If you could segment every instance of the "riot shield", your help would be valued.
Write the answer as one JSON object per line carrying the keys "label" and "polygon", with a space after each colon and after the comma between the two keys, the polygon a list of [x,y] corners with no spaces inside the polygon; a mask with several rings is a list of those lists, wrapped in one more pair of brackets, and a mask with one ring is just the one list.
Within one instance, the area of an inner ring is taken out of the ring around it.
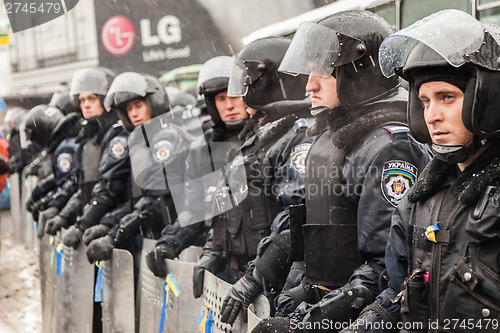
{"label": "riot shield", "polygon": [[32,191],[35,187],[38,179],[36,176],[30,176],[26,177],[22,177],[22,186],[21,199],[20,210],[21,208],[20,216],[21,238],[22,242],[31,248],[35,248],[34,247],[35,242],[38,242],[37,237],[33,229],[33,219],[31,213],[26,210],[26,204],[30,196]]}
{"label": "riot shield", "polygon": [[126,333],[135,331],[134,305],[134,266],[132,254],[126,250],[120,249],[114,249],[110,259],[102,262],[103,277],[102,278],[102,315],[103,333]]}
{"label": "riot shield", "polygon": [[[173,292],[169,292],[168,302],[165,310],[163,332],[173,333],[194,332],[198,331],[197,326],[197,321],[200,314],[196,310],[201,308],[201,299],[194,299],[192,291],[192,274],[195,263],[176,260],[166,260],[168,272],[173,275],[180,291],[181,291],[177,298]],[[139,333],[152,332],[159,332],[160,323],[163,310],[163,305],[165,294],[163,286],[166,280],[154,276],[145,263],[145,255],[149,247],[145,243],[141,257],[141,279],[139,304],[140,310]],[[185,256],[193,258],[194,253],[199,253],[200,248],[191,248]]]}
{"label": "riot shield", "polygon": [[11,185],[10,192],[11,199],[10,206],[11,217],[12,227],[14,239],[16,242],[20,243],[22,239],[20,216],[21,216],[21,200],[20,177],[18,173],[14,173],[9,176]]}
{"label": "riot shield", "polygon": [[248,324],[243,322],[241,312],[238,316],[232,326],[220,321],[221,315],[221,309],[222,303],[229,292],[232,285],[220,279],[210,272],[205,270],[204,283],[204,288],[202,298],[203,307],[200,309],[200,313],[208,306],[212,309],[213,323],[212,332],[250,332],[257,324],[263,318],[269,317],[270,313],[270,305],[268,301],[263,295],[259,295],[257,299],[250,305],[248,312]]}
{"label": "riot shield", "polygon": [[55,296],[56,270],[57,261],[56,252],[57,247],[60,242],[59,237],[50,237],[45,234],[38,244],[40,274],[41,282],[42,323],[42,333],[52,333],[54,326]]}
{"label": "riot shield", "polygon": [[60,333],[87,333],[92,332],[93,309],[94,303],[94,269],[95,265],[88,263],[85,252],[87,247],[80,245],[75,249],[62,245],[62,264],[60,274],[56,276],[56,297],[55,328],[53,332]]}

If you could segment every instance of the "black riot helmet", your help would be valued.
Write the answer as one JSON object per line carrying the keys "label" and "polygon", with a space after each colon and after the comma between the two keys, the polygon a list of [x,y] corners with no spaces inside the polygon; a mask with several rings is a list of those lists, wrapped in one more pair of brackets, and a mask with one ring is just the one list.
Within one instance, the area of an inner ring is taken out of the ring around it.
{"label": "black riot helmet", "polygon": [[322,77],[328,77],[332,74],[337,80],[337,94],[342,104],[354,106],[368,102],[379,96],[384,94],[398,86],[399,82],[397,78],[388,79],[383,76],[380,70],[378,60],[378,49],[383,40],[393,32],[392,27],[381,17],[369,11],[353,10],[335,13],[317,23],[305,22],[301,23],[294,37],[291,45],[279,70],[293,75],[300,74],[314,75]]}
{"label": "black riot helmet", "polygon": [[78,113],[73,112],[66,115],[59,120],[54,128],[51,134],[52,146],[55,150],[57,144],[58,144],[63,140],[67,138],[76,137],[82,127],[81,118]]}
{"label": "black riot helmet", "polygon": [[425,18],[389,37],[380,47],[380,61],[382,70],[385,76],[399,75],[409,82],[410,88],[409,92],[408,115],[410,129],[417,140],[426,143],[432,143],[425,122],[421,103],[418,98],[419,88],[422,83],[433,81],[444,81],[455,85],[464,92],[464,100],[462,110],[462,120],[465,128],[474,134],[474,141],[464,146],[442,146],[433,144],[433,149],[438,158],[455,163],[465,159],[482,145],[481,140],[500,136],[500,116],[496,108],[500,101],[498,90],[500,83],[500,29],[496,26],[478,21],[467,13],[456,10],[443,10]]}
{"label": "black riot helmet", "polygon": [[222,125],[222,120],[221,119],[215,103],[215,96],[220,93],[228,90],[228,84],[233,64],[233,59],[228,56],[219,56],[210,59],[204,63],[199,73],[197,88],[199,94],[204,96],[207,109],[207,111],[211,117],[215,125]]}
{"label": "black riot helmet", "polygon": [[118,75],[113,81],[105,98],[104,105],[108,113],[112,108],[117,110],[118,116],[126,128],[130,131],[135,129],[128,116],[126,108],[127,103],[138,98],[144,99],[147,103],[151,118],[153,118],[169,111],[169,103],[168,96],[161,82],[155,76],[133,72],[125,72]]}
{"label": "black riot helmet", "polygon": [[264,106],[274,102],[289,100],[301,100],[305,98],[305,87],[307,83],[307,77],[303,76],[297,77],[293,77],[277,71],[290,44],[291,40],[287,38],[277,37],[270,37],[257,40],[245,46],[237,55],[233,57],[233,66],[228,88],[228,96],[243,96],[245,103],[250,107],[259,110]]}
{"label": "black riot helmet", "polygon": [[61,111],[54,107],[48,107],[45,105],[37,105],[28,112],[21,126],[25,131],[27,140],[30,140],[45,148],[49,146],[51,142],[51,135],[58,122],[64,117]]}
{"label": "black riot helmet", "polygon": [[76,110],[73,99],[70,97],[69,93],[69,89],[64,89],[66,90],[59,91],[54,93],[48,105],[53,106],[57,108],[65,115],[69,114],[70,113],[76,112]]}
{"label": "black riot helmet", "polygon": [[78,70],[74,73],[69,94],[77,110],[80,110],[79,94],[83,92],[89,92],[99,96],[102,106],[103,104],[103,100],[112,81],[115,75],[110,69],[102,67],[91,67]]}

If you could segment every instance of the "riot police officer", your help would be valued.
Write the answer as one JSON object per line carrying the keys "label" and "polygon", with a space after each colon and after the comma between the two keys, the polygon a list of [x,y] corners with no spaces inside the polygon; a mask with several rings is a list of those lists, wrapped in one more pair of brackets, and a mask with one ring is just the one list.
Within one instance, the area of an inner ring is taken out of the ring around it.
{"label": "riot police officer", "polygon": [[[86,230],[83,236],[84,243],[88,245],[87,254],[89,261],[108,260],[114,247],[131,249],[134,253],[133,240],[140,232],[145,237],[157,239],[165,225],[173,223],[176,217],[176,211],[169,189],[165,183],[163,171],[163,167],[172,166],[174,157],[185,162],[177,151],[187,148],[189,135],[178,128],[167,123],[163,117],[169,110],[169,100],[163,87],[156,77],[149,75],[130,72],[125,72],[115,77],[106,97],[106,108],[117,112],[125,127],[132,133],[129,139],[131,162],[133,173],[131,180],[133,185],[132,194],[134,205],[132,210],[129,203],[112,212],[105,215],[98,224]],[[153,148],[152,159],[149,146]]]}
{"label": "riot police officer", "polygon": [[[227,97],[227,87],[232,66],[232,58],[227,56],[219,56],[208,60],[201,68],[198,79],[198,92],[203,95],[207,110],[211,117],[214,125],[204,133],[205,139],[212,147],[222,142],[228,143],[227,148],[239,149],[242,142],[238,137],[238,133],[243,127],[248,116],[245,109],[245,105],[241,96]],[[185,248],[199,241],[203,242],[206,229],[204,223],[183,227],[177,222],[173,225],[168,227],[163,230],[161,239],[157,243],[155,249],[147,255],[148,266],[157,275],[162,276],[166,275],[165,258],[173,259]],[[210,251],[212,247],[208,247],[205,251]]]}
{"label": "riot police officer", "polygon": [[95,68],[84,68],[74,73],[69,94],[73,102],[74,107],[81,112],[84,119],[81,123],[82,127],[77,136],[76,141],[81,147],[81,155],[79,159],[81,162],[81,170],[78,181],[78,190],[70,199],[58,215],[47,221],[45,230],[48,234],[53,235],[62,228],[67,228],[75,223],[77,216],[80,215],[82,207],[90,200],[90,193],[97,180],[97,172],[99,160],[96,156],[99,156],[99,151],[104,135],[111,125],[116,122],[117,118],[103,113],[103,109],[102,104],[104,96],[114,75],[109,69],[97,67]]}
{"label": "riot police officer", "polygon": [[[34,211],[30,208],[35,217],[38,215],[37,211],[50,209],[44,213],[46,219],[54,217],[64,206],[71,196],[78,189],[77,178],[79,162],[79,145],[77,145],[74,138],[81,127],[80,122],[80,116],[75,112],[76,110],[69,95],[69,90],[53,93],[53,95],[47,109],[54,108],[60,111],[65,116],[57,122],[50,135],[51,140],[47,152],[51,156],[52,162],[52,173],[44,179],[38,182],[27,203],[28,207],[35,206]],[[44,226],[40,224],[39,229],[39,236],[43,236]],[[32,129],[38,131],[44,129],[36,126]],[[41,222],[46,223],[44,218]],[[43,133],[45,136],[49,133]]]}
{"label": "riot police officer", "polygon": [[[289,266],[286,261],[287,251],[289,214],[287,208],[292,205],[301,204],[304,199],[303,176],[305,171],[304,164],[312,139],[306,135],[309,100],[304,97],[305,77],[295,78],[276,72],[290,43],[288,38],[265,38],[251,43],[242,49],[233,59],[233,68],[228,88],[228,96],[242,96],[247,106],[257,110],[255,118],[261,120],[253,136],[244,143],[241,148],[242,160],[234,159],[233,164],[242,163],[246,170],[247,181],[243,188],[248,191],[247,197],[224,215],[214,220],[213,228],[214,232],[213,248],[222,254],[218,260],[227,260],[233,268],[238,281],[233,285],[222,306],[222,322],[233,323],[242,308],[245,315],[247,306],[263,291],[269,292],[271,288],[280,289],[282,281],[276,280],[274,272],[288,271]],[[209,266],[202,256],[199,266],[211,270],[215,267],[213,263]]]}
{"label": "riot police officer", "polygon": [[355,330],[376,332],[393,332],[401,318],[408,332],[497,332],[498,328],[500,299],[498,293],[500,267],[498,259],[498,198],[500,147],[498,140],[500,133],[500,119],[496,110],[500,77],[499,55],[498,27],[480,22],[466,13],[455,10],[444,10],[429,16],[388,38],[382,43],[380,55],[382,72],[388,76],[399,75],[409,82],[408,118],[411,130],[419,141],[431,144],[435,156],[423,171],[416,184],[394,212],[386,253],[387,270],[390,277],[389,287],[377,297],[377,301],[364,311]]}
{"label": "riot police officer", "polygon": [[51,144],[47,151],[51,157],[52,173],[42,180],[38,182],[31,194],[28,204],[32,202],[32,207],[37,207],[31,211],[40,210],[45,217],[39,221],[39,237],[43,236],[45,220],[54,217],[65,205],[70,198],[78,190],[78,183],[80,147],[75,141],[76,136],[81,127],[81,121],[80,116],[75,112],[71,112],[58,121],[51,134]]}
{"label": "riot police officer", "polygon": [[[349,322],[384,288],[387,281],[385,275],[384,255],[391,213],[411,186],[429,158],[426,148],[417,143],[409,134],[406,125],[405,106],[406,96],[397,79],[385,79],[378,66],[378,49],[383,39],[392,33],[392,27],[378,15],[364,11],[347,11],[334,14],[317,23],[301,23],[279,71],[294,74],[310,74],[307,88],[312,94],[312,113],[317,120],[310,132],[318,134],[307,158],[305,224],[292,225],[292,249],[302,248],[302,253],[295,253],[295,260],[304,260],[303,270],[292,270],[289,279],[299,284],[283,292],[278,298],[276,303],[278,316],[289,316],[294,324],[301,324],[304,319],[310,328],[326,319],[330,322]],[[284,330],[290,328],[289,319],[278,319],[265,320],[256,331],[267,331],[275,325]]]}
{"label": "riot police officer", "polygon": [[[51,107],[44,105],[38,105],[29,111],[21,127],[24,129],[26,140],[35,144],[39,145],[42,149],[35,160],[30,163],[30,174],[37,174],[39,179],[38,188],[35,188],[35,200],[29,199],[26,204],[28,211],[32,212],[34,220],[38,220],[39,211],[47,208],[41,197],[47,193],[50,189],[44,190],[44,184],[48,183],[55,178],[52,166],[52,155],[53,150],[49,153],[51,142],[51,135],[57,124],[64,116],[57,108]],[[37,192],[41,193],[38,197]]]}

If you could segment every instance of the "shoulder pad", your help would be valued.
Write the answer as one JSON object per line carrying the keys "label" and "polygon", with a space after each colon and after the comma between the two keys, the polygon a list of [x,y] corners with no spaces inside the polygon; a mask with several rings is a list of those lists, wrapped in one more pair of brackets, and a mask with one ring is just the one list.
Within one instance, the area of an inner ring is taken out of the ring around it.
{"label": "shoulder pad", "polygon": [[392,134],[405,133],[409,132],[409,128],[407,126],[397,125],[385,125],[387,126],[383,126],[383,128]]}
{"label": "shoulder pad", "polygon": [[293,126],[294,131],[296,132],[303,128],[307,128],[309,127],[306,119],[302,118],[296,120]]}
{"label": "shoulder pad", "polygon": [[116,122],[115,125],[114,123],[112,127],[114,128],[118,128],[123,127],[123,123],[120,121]]}

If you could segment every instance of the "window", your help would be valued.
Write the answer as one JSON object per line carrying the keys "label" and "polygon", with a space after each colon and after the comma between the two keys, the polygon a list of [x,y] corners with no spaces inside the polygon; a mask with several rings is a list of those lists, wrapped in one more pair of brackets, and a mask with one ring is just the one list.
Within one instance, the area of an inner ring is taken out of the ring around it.
{"label": "window", "polygon": [[478,16],[479,20],[486,22],[491,23],[498,25],[500,25],[500,6],[498,7],[480,11]]}
{"label": "window", "polygon": [[404,28],[425,17],[440,10],[447,9],[458,9],[466,12],[470,14],[472,13],[472,6],[470,0],[450,0],[446,1],[424,0],[402,0],[402,7],[401,28]]}
{"label": "window", "polygon": [[390,3],[390,4],[377,7],[370,9],[373,12],[384,18],[387,22],[393,26],[393,28],[396,28],[396,9],[395,4],[394,2]]}

